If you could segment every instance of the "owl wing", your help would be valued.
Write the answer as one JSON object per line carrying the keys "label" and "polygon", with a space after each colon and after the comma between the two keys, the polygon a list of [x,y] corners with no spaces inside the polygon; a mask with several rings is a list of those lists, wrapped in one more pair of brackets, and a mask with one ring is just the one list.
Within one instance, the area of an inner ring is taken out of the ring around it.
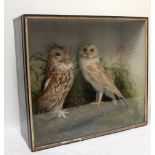
{"label": "owl wing", "polygon": [[118,89],[115,85],[112,80],[109,76],[107,72],[104,68],[100,63],[95,63],[95,64],[88,66],[87,65],[86,71],[87,73],[90,77],[101,85],[104,85],[102,86],[116,95],[121,98],[124,98],[120,91]]}
{"label": "owl wing", "polygon": [[[52,103],[52,105],[50,105],[50,108],[54,107],[55,106],[56,106],[55,102],[57,98],[57,94],[56,90],[58,87],[58,82],[56,81],[57,77],[57,72],[55,71],[51,71],[53,72],[48,73],[45,77],[42,82],[41,94],[38,99],[38,110],[41,112],[48,112],[49,110],[49,97],[50,99],[50,103]],[[52,92],[52,96],[51,94]]]}
{"label": "owl wing", "polygon": [[42,92],[46,93],[46,91],[47,93],[49,86],[51,90],[53,87],[53,89],[57,88],[57,84],[58,85],[56,81],[57,77],[56,79],[57,73],[55,70],[52,70],[52,72],[48,73],[45,77],[42,82],[41,89]]}
{"label": "owl wing", "polygon": [[41,91],[45,91],[45,90],[49,84],[51,79],[50,77],[45,77],[42,82],[41,87]]}
{"label": "owl wing", "polygon": [[45,77],[42,83],[41,90],[44,91],[46,90],[51,80],[51,78],[50,77],[46,77],[46,79]]}

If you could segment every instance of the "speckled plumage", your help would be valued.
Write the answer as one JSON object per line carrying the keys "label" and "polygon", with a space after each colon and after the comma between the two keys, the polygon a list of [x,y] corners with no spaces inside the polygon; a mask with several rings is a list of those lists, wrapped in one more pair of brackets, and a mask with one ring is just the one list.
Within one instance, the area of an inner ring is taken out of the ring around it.
{"label": "speckled plumage", "polygon": [[62,117],[66,118],[65,111],[62,111],[63,105],[65,101],[65,99],[72,86],[73,82],[74,75],[73,74],[73,65],[72,65],[68,49],[67,49],[64,47],[57,46],[53,48],[49,51],[47,67],[47,72],[44,79],[42,83],[42,92],[38,100],[38,104],[39,112],[47,112],[51,111],[58,112],[58,117]]}

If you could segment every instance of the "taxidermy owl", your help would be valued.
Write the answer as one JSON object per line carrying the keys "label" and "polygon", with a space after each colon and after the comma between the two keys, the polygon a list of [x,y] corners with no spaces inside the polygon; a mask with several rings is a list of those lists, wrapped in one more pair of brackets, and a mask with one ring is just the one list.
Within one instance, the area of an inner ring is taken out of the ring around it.
{"label": "taxidermy owl", "polygon": [[69,51],[67,48],[56,45],[55,45],[50,49],[47,61],[47,71],[44,79],[42,83],[41,94],[38,100],[38,106],[39,112],[47,112],[52,111],[57,113],[58,114],[58,118],[60,117],[67,118],[65,115],[69,113],[61,109],[63,109],[63,105],[65,101],[66,97],[72,86],[73,82],[73,76],[74,78],[73,71],[73,64],[72,64],[70,56]]}
{"label": "taxidermy owl", "polygon": [[121,101],[123,105],[125,105],[123,101],[124,97],[115,85],[110,77],[109,77],[107,72],[103,66],[101,65],[99,56],[98,49],[95,45],[84,45],[84,46],[80,48],[79,55],[79,63],[82,74],[86,80],[88,82],[92,85],[96,92],[96,101],[92,102],[92,104],[96,104],[99,106],[101,102],[103,94],[105,93],[105,95],[111,98],[114,105],[117,105],[116,98],[114,97],[116,97]]}

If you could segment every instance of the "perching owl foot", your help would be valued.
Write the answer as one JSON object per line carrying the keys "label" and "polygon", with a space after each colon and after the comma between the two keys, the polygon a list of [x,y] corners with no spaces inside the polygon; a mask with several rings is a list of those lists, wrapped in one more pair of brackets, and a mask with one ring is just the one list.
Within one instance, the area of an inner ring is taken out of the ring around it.
{"label": "perching owl foot", "polygon": [[99,109],[100,104],[105,102],[99,102],[95,101],[90,103],[91,104],[99,106],[98,107]]}
{"label": "perching owl foot", "polygon": [[56,118],[61,118],[62,117],[66,119],[68,119],[66,115],[67,114],[68,114],[70,113],[64,110],[59,110],[58,113],[58,117]]}

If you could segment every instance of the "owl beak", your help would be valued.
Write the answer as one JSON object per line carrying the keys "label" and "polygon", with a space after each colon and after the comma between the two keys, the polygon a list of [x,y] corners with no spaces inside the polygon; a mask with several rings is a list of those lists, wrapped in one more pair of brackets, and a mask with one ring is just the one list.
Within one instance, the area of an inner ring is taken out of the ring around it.
{"label": "owl beak", "polygon": [[70,63],[71,59],[70,55],[70,51],[68,49],[64,48],[65,55],[64,59],[65,63]]}
{"label": "owl beak", "polygon": [[87,54],[85,53],[83,53],[78,55],[82,58],[87,58]]}
{"label": "owl beak", "polygon": [[71,60],[70,55],[67,55],[65,58],[65,62],[68,63],[70,63]]}

